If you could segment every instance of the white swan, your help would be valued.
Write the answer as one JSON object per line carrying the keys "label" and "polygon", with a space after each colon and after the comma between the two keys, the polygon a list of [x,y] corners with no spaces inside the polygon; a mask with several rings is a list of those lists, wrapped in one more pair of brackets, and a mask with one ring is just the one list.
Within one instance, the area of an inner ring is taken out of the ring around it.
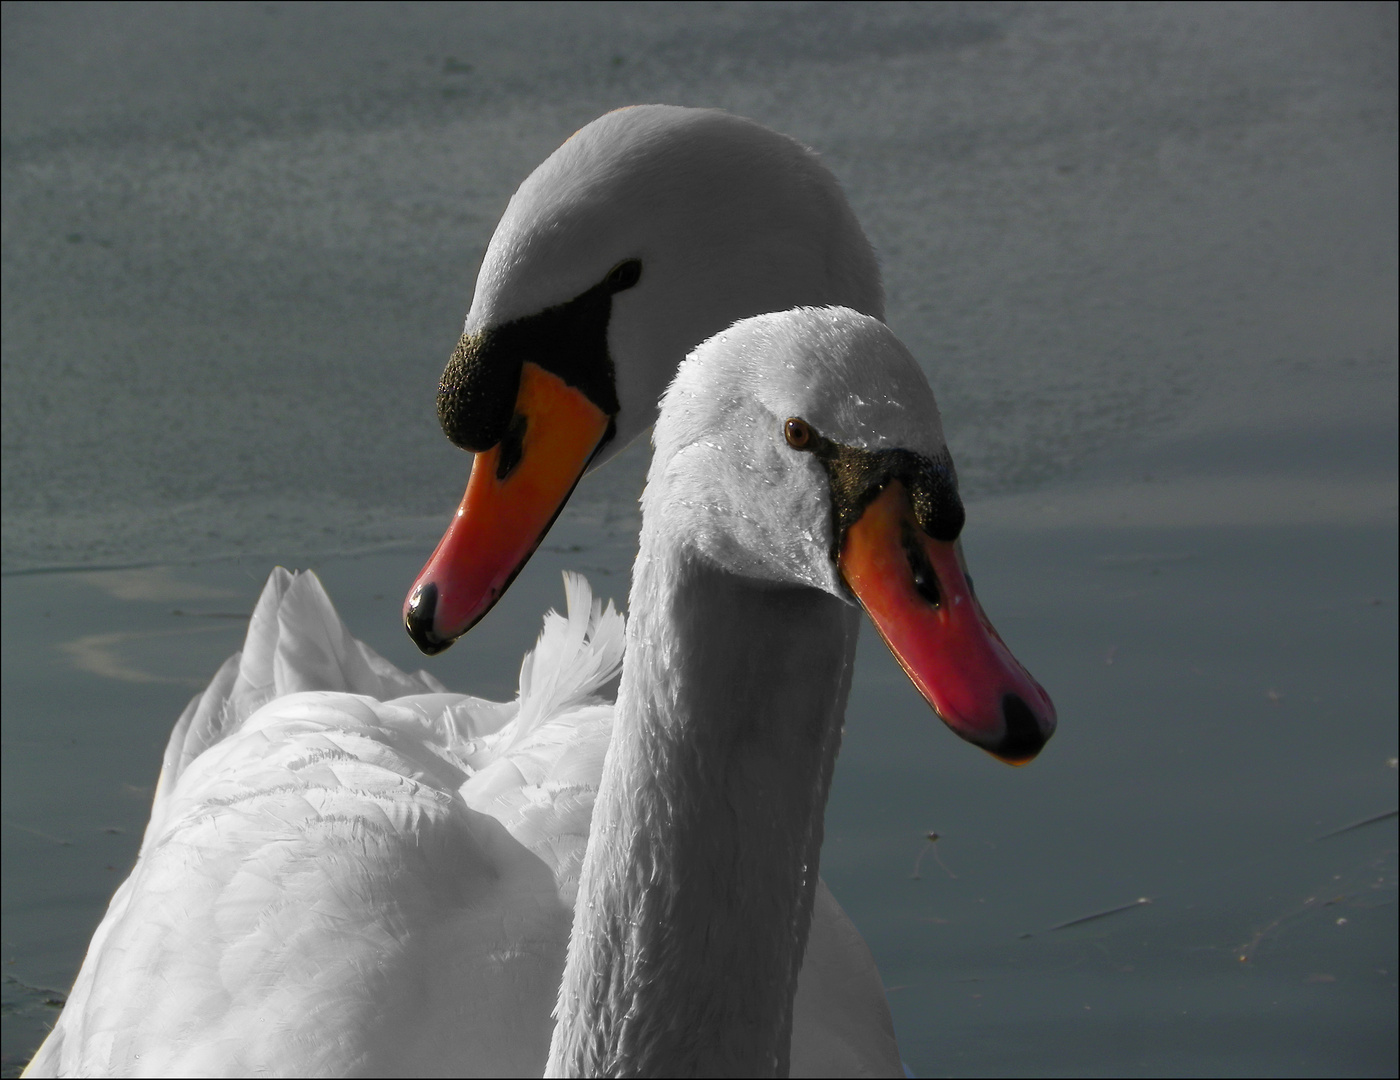
{"label": "white swan", "polygon": [[582,874],[547,1075],[784,1075],[787,1071],[794,1000],[816,885],[826,796],[839,745],[859,623],[859,600],[913,680],[958,733],[1015,762],[1035,755],[1055,728],[1054,706],[993,632],[968,585],[955,545],[964,518],[934,399],[916,363],[881,322],[846,309],[802,309],[748,319],[707,341],[682,367],[665,397],[655,431],[614,737],[606,760]]}
{"label": "white swan", "polygon": [[484,257],[464,334],[440,381],[437,412],[451,441],[477,454],[461,508],[404,604],[406,626],[423,652],[440,652],[486,613],[534,550],[585,469],[602,463],[652,423],[658,398],[686,354],[705,339],[743,317],[805,305],[840,305],[883,318],[883,295],[875,255],[833,176],[809,149],[752,121],[714,110],[647,105],[611,112],[579,130],[529,176],[512,198]]}
{"label": "white swan", "polygon": [[[347,635],[313,577],[274,573],[255,614],[244,654],[231,659],[175,728],[141,856],[96,934],[67,1007],[27,1074],[500,1074],[539,1071],[548,1045],[551,1074],[783,1074],[797,1074],[899,1074],[897,1054],[870,958],[816,880],[824,802],[839,739],[858,624],[853,589],[911,674],[959,733],[1011,758],[1030,757],[1054,729],[1053,707],[985,624],[952,545],[963,518],[933,399],[916,365],[880,322],[839,309],[752,318],[706,344],[680,371],[656,428],[621,690],[615,711],[591,696],[617,670],[622,622],[571,582],[569,620],[553,618],[523,673],[518,707],[443,693],[429,675],[406,676]],[[584,856],[562,984],[571,892]],[[289,692],[306,683],[343,685],[347,692]],[[550,1004],[560,1015],[550,1047]]]}

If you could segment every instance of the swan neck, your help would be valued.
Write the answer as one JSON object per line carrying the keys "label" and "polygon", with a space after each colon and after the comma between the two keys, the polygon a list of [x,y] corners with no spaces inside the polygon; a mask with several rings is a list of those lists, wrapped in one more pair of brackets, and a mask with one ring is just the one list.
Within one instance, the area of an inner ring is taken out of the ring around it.
{"label": "swan neck", "polygon": [[683,547],[652,556],[645,535],[634,578],[626,660],[615,727],[594,812],[547,1075],[787,1075],[794,995],[811,917],[828,790],[839,744],[859,622],[856,609],[819,590],[771,585],[733,576]]}

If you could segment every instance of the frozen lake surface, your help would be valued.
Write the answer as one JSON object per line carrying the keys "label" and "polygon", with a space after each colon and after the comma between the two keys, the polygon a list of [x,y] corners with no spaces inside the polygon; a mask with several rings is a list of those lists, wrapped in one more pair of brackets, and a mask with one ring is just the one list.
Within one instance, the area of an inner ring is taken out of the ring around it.
{"label": "frozen lake surface", "polygon": [[428,666],[451,687],[505,699],[565,568],[585,571],[600,594],[626,600],[645,445],[583,483],[535,559],[488,621],[441,658],[421,659],[399,626],[399,602],[460,496],[468,461],[437,430],[432,394],[459,331],[484,243],[518,181],[575,128],[610,108],[643,100],[728,107],[812,144],[842,180],[883,261],[891,324],[926,366],[969,500],[968,557],[990,616],[1059,705],[1061,731],[1032,768],[1010,771],[944,733],[872,633],[863,638],[821,870],[873,949],[888,989],[905,1058],[918,1075],[1370,1075],[1396,1071],[1396,817],[1320,837],[1396,808],[1397,623],[1396,23],[1394,6],[738,5],[5,7],[3,16],[3,744],[4,1070],[14,1072],[39,1042],[138,843],[166,735],[184,703],[238,644],[251,603],[273,564],[316,568],[353,632],[404,667]]}

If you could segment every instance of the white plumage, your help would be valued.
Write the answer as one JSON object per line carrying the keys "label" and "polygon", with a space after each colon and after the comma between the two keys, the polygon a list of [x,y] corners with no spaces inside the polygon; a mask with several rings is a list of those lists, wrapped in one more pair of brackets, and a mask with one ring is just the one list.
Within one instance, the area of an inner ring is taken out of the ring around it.
{"label": "white plumage", "polygon": [[[582,578],[570,581],[568,617],[553,616],[522,670],[519,701],[503,704],[446,692],[429,674],[405,675],[347,633],[314,577],[273,573],[244,644],[181,719],[171,738],[140,858],[95,936],[67,1007],[28,1073],[538,1075],[545,1067],[582,864],[615,710],[593,696],[616,674],[622,651],[622,617],[594,602]],[[607,115],[580,131],[521,185],[487,251],[466,328],[469,336],[554,308],[596,285],[620,260],[640,259],[641,283],[615,298],[605,344],[616,373],[616,438],[587,460],[596,466],[644,429],[681,356],[740,317],[807,304],[840,304],[879,317],[884,305],[875,258],[836,181],[807,149],[752,122],[713,111],[646,106]],[[824,886],[817,885],[793,1014],[792,1075],[900,1074],[888,1007],[869,951]],[[748,520],[775,545],[745,553],[735,534],[699,521],[692,536],[716,539],[708,554],[725,573],[744,575],[780,551],[787,579],[837,596],[819,492],[788,504],[814,513],[800,532],[778,534],[771,485],[730,523]],[[912,446],[942,447],[935,407],[906,353],[896,387],[877,387],[881,416],[916,406],[897,434]],[[825,399],[808,393],[802,348],[793,349],[776,377],[817,423],[852,420],[853,445],[878,446],[879,433],[856,426],[845,386]],[[877,323],[849,311],[826,323],[833,341],[887,349]],[[695,443],[686,459],[743,471],[757,457],[725,454],[719,438]],[[721,410],[720,420],[766,415],[767,399],[752,413]],[[678,394],[673,425],[682,431],[684,403]],[[857,343],[840,328],[860,323]],[[810,459],[796,472],[815,479]]]}
{"label": "white plumage", "polygon": [[[582,576],[565,575],[568,615],[548,614],[538,645],[522,664],[519,698],[506,704],[448,692],[428,673],[405,674],[347,632],[315,575],[276,569],[253,612],[246,641],[181,717],[172,734],[138,864],[110,903],[58,1024],[25,1075],[540,1075],[544,1067],[590,821],[613,721],[613,705],[596,695],[618,673],[623,649],[624,617],[595,599]],[[872,1029],[895,1048],[877,973],[857,933],[823,887],[799,1001],[797,1075],[839,1075],[871,1068],[866,1041]]]}

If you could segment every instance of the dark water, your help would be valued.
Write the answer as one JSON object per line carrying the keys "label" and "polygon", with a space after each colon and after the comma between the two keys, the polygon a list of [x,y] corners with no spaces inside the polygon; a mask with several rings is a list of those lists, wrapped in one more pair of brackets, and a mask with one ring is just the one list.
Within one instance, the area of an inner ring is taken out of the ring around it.
{"label": "dark water", "polygon": [[169,725],[241,638],[244,617],[273,563],[316,568],[353,632],[404,667],[428,666],[451,687],[505,699],[545,609],[561,602],[560,568],[584,570],[600,594],[625,599],[645,447],[589,480],[505,601],[467,640],[432,662],[417,657],[398,624],[398,603],[458,496],[466,468],[433,428],[432,387],[459,328],[480,252],[514,184],[570,131],[607,108],[641,99],[725,105],[813,143],[843,180],[883,259],[893,326],[927,364],[971,503],[966,548],[981,596],[1004,637],[1057,700],[1061,732],[1032,767],[1009,770],[942,731],[872,633],[865,634],[829,816],[822,871],[876,953],[910,1066],[926,1075],[1370,1075],[1397,1070],[1396,817],[1326,835],[1396,808],[1396,142],[1394,6],[736,5],[53,7],[4,6],[3,239],[3,1048],[7,1073],[25,1060],[53,1018],[109,897],[134,858]]}

